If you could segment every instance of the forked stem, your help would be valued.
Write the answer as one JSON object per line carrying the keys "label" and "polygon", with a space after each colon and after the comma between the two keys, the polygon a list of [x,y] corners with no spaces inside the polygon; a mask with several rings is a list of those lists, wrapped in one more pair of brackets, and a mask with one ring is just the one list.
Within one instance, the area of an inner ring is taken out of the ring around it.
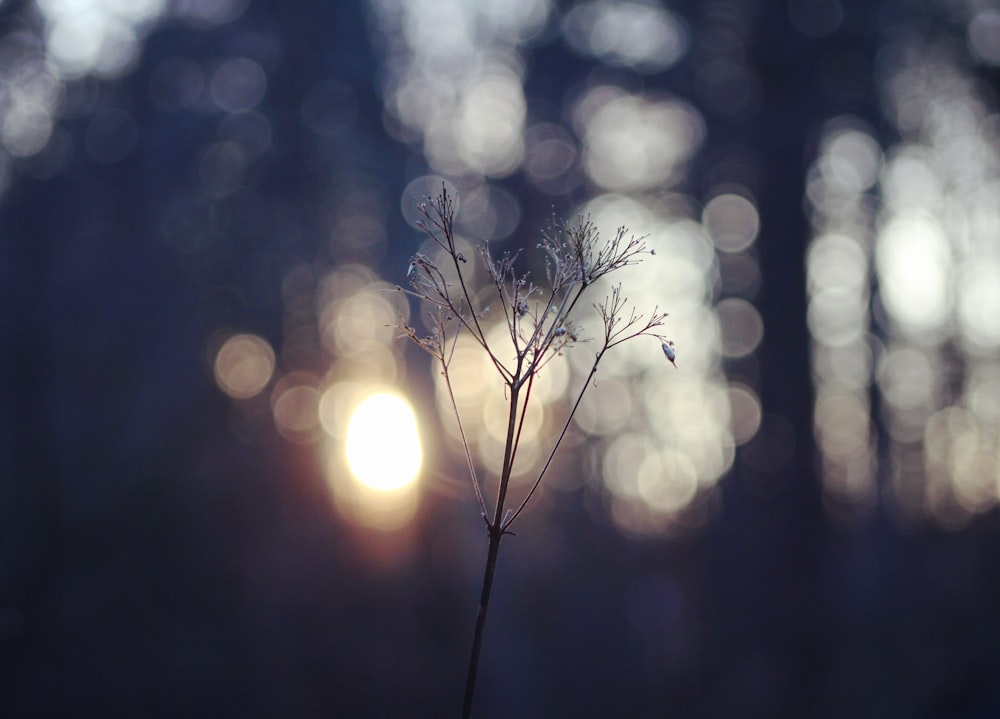
{"label": "forked stem", "polygon": [[[546,271],[551,287],[544,303],[531,299],[540,289],[514,270],[515,253],[493,262],[485,245],[482,254],[495,287],[514,350],[514,365],[505,364],[491,346],[480,317],[488,308],[477,311],[472,287],[468,284],[464,269],[467,260],[459,250],[454,233],[454,203],[443,184],[439,196],[420,205],[422,229],[448,258],[461,292],[455,292],[433,258],[419,253],[411,258],[409,273],[412,289],[403,291],[426,302],[431,308],[432,335],[424,337],[401,319],[403,333],[441,363],[449,398],[456,417],[477,502],[487,527],[489,543],[466,681],[462,718],[471,718],[483,638],[501,541],[531,500],[547,472],[605,352],[613,346],[645,334],[659,339],[669,362],[675,362],[673,344],[651,331],[660,326],[666,315],[655,310],[647,321],[633,310],[624,316],[626,304],[618,284],[604,301],[595,305],[604,326],[604,342],[540,473],[516,509],[506,507],[513,465],[517,455],[536,373],[565,348],[577,342],[576,329],[570,316],[586,290],[602,277],[639,261],[639,255],[655,253],[647,248],[643,238],[626,237],[626,229],[620,226],[614,238],[599,247],[597,229],[588,218],[576,225],[557,227],[543,235],[541,246],[546,255]],[[510,393],[504,454],[492,520],[473,462],[470,441],[461,418],[449,371],[459,334],[464,329],[485,352]],[[455,336],[448,341],[451,322],[455,324]]]}

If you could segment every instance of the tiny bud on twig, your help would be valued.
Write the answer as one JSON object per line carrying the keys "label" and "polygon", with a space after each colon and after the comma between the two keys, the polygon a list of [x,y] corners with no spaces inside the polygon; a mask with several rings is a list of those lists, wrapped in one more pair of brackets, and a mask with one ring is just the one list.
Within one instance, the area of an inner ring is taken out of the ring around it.
{"label": "tiny bud on twig", "polygon": [[669,361],[676,367],[676,352],[673,346],[673,341],[666,341],[661,344],[662,349],[664,354]]}

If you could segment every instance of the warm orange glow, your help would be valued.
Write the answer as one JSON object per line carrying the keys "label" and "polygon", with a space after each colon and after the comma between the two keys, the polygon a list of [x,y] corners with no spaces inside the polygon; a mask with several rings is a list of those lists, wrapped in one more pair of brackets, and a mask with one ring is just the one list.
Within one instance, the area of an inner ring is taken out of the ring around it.
{"label": "warm orange glow", "polygon": [[419,505],[419,486],[416,480],[422,461],[422,452],[413,411],[406,400],[394,394],[377,391],[369,384],[341,380],[329,386],[319,398],[318,416],[323,429],[328,435],[327,480],[337,511],[354,524],[383,532],[393,532],[406,527],[413,519]]}
{"label": "warm orange glow", "polygon": [[394,394],[378,393],[369,396],[361,402],[355,410],[348,425],[346,447],[348,465],[359,482],[367,487],[388,492],[402,488],[415,482],[420,470],[422,459],[422,452],[415,415],[408,402]]}

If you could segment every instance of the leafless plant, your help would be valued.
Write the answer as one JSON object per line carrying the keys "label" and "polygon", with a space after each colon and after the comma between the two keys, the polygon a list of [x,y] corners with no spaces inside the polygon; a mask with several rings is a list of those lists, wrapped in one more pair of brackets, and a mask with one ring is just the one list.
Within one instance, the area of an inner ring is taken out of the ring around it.
{"label": "leafless plant", "polygon": [[[537,477],[520,501],[510,501],[508,491],[534,383],[539,372],[553,356],[584,340],[572,317],[594,282],[655,252],[647,247],[643,237],[636,238],[621,226],[610,240],[601,244],[597,229],[587,217],[572,225],[551,222],[538,246],[545,256],[546,284],[537,286],[527,273],[519,274],[515,267],[519,252],[494,259],[484,243],[479,251],[514,348],[512,358],[491,345],[483,320],[488,307],[477,307],[468,259],[457,245],[454,228],[455,200],[442,185],[441,193],[418,204],[420,229],[443,251],[444,268],[422,253],[412,256],[408,272],[410,289],[399,289],[423,302],[431,332],[425,335],[401,320],[400,330],[439,363],[458,427],[470,477],[489,540],[486,563],[466,683],[462,718],[471,716],[481,646],[501,539],[511,530],[540,485],[605,354],[614,347],[642,335],[657,338],[669,362],[675,363],[674,344],[655,332],[668,315],[655,308],[647,318],[630,307],[620,284],[594,306],[603,325],[591,369],[577,392],[568,415]],[[503,463],[493,503],[486,500],[454,392],[450,370],[458,338],[464,331],[480,346],[503,381],[508,408]]]}

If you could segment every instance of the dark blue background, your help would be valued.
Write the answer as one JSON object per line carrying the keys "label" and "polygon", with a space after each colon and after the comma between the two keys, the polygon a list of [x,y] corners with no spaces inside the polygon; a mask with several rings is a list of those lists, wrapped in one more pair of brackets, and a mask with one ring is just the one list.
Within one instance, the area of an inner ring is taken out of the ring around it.
{"label": "dark blue background", "polygon": [[[297,260],[312,261],[326,250],[313,222],[330,179],[363,173],[394,199],[421,166],[419,157],[384,133],[365,8],[355,3],[253,2],[238,21],[210,30],[168,23],[150,34],[136,70],[117,81],[78,80],[95,105],[127,107],[140,126],[140,143],[124,161],[101,166],[79,151],[57,174],[40,179],[28,159],[20,163],[0,207],[0,713],[12,717],[111,716],[439,717],[457,716],[481,570],[455,542],[486,544],[471,504],[442,499],[405,541],[404,559],[383,565],[370,555],[381,539],[347,530],[330,509],[318,457],[273,435],[249,446],[229,431],[230,403],[213,382],[205,341],[221,325],[239,325],[281,343],[281,277]],[[752,491],[740,461],[723,481],[719,510],[702,531],[669,539],[633,542],[571,507],[537,530],[527,521],[502,552],[482,665],[477,717],[990,717],[999,715],[1000,541],[995,512],[956,532],[898,526],[881,510],[845,529],[825,518],[808,430],[802,430],[791,462],[768,479],[771,492]],[[803,209],[804,175],[825,117],[851,112],[884,129],[876,108],[873,67],[882,42],[901,26],[961,42],[963,30],[926,3],[844,1],[844,25],[830,37],[809,41],[790,27],[784,1],[745,2],[749,62],[761,83],[762,104],[752,117],[735,120],[705,112],[710,140],[686,190],[700,196],[713,150],[733,143],[753,148],[762,232],[758,250],[764,282],[757,304],[769,331],[758,357],[762,405],[800,429],[812,425],[803,261],[808,225]],[[258,193],[266,202],[294,206],[302,219],[298,233],[277,238],[236,208],[211,252],[185,256],[158,239],[162,208],[190,183],[190,157],[211,140],[217,120],[153,105],[148,92],[151,70],[163,56],[216,57],[245,41],[249,30],[277,40],[281,56],[261,109],[272,122],[273,148],[259,168]],[[297,110],[307,87],[334,77],[357,91],[359,118],[331,155],[316,159],[303,139]],[[534,48],[526,88],[532,97],[571,83],[590,67],[555,42]],[[705,5],[674,3],[691,25],[696,47],[682,63],[645,84],[691,95]],[[857,85],[835,92],[816,78],[847,52],[866,69]],[[384,275],[406,265],[408,228],[393,214]],[[29,3],[7,3],[0,11],[4,28],[32,21]],[[524,195],[526,227],[546,214],[549,200]],[[69,117],[60,125],[80,143],[87,117]],[[977,67],[980,80],[995,88],[995,75]],[[507,188],[526,194],[515,175]]]}

